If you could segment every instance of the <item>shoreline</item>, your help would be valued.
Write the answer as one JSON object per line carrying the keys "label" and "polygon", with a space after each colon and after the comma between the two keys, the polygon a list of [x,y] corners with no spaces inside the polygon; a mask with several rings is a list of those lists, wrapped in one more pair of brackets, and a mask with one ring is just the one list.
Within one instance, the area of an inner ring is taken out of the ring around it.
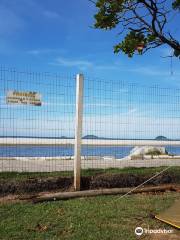
{"label": "shoreline", "polygon": [[[180,140],[130,140],[112,140],[106,139],[108,140],[100,139],[82,139],[82,145],[93,146],[180,146]],[[32,145],[59,145],[64,145],[73,146],[75,141],[74,139],[53,139],[33,138],[0,138],[0,146],[14,146],[19,145],[23,146]]]}

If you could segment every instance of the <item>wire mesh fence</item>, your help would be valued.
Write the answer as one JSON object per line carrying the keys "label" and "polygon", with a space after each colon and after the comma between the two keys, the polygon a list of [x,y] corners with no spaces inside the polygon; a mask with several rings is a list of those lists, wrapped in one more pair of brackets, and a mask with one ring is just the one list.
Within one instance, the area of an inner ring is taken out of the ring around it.
{"label": "wire mesh fence", "polygon": [[[179,154],[180,156],[180,131],[179,127],[180,121],[179,102],[180,104],[180,89],[174,89],[162,88],[158,86],[145,86],[138,84],[134,84],[110,79],[104,80],[91,77],[85,77],[84,81],[83,98],[83,125],[81,151],[81,169],[103,169],[133,167],[150,167],[174,165],[180,165]],[[72,173],[74,169],[74,157],[76,98],[76,81],[75,76],[63,76],[58,74],[25,72],[21,72],[13,69],[9,69],[1,67],[0,74],[0,171],[37,172],[67,171]],[[141,149],[137,148],[133,150],[134,146],[141,146]]]}
{"label": "wire mesh fence", "polygon": [[[172,165],[179,165],[178,155],[180,155],[179,140],[179,131],[180,117],[179,112],[180,94],[180,90],[176,89],[162,88],[158,86],[145,85],[129,83],[121,81],[96,79],[91,77],[85,78],[84,99],[84,116],[83,126],[84,146],[82,152],[83,156],[91,155],[91,161],[82,160],[82,168],[100,168],[105,169],[109,168],[138,167],[152,167]],[[136,146],[142,146],[135,149],[132,149]]]}
{"label": "wire mesh fence", "polygon": [[[75,91],[75,76],[63,76],[56,74],[26,72],[22,72],[11,69],[1,68],[0,73],[0,93],[0,121],[1,143],[0,149],[1,165],[1,171],[34,171],[38,172],[49,171],[62,171],[73,170],[73,162],[74,150],[73,145],[71,142],[74,135]],[[32,102],[28,102],[28,97],[33,94],[39,95],[39,104],[34,104],[35,99],[30,99]]]}

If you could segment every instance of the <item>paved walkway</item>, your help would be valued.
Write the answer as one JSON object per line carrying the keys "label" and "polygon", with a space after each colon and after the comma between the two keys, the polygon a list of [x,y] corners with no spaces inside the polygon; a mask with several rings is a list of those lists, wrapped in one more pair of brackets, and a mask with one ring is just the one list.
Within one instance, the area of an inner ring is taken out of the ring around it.
{"label": "paved walkway", "polygon": [[[43,172],[66,171],[73,171],[73,167],[74,161],[72,160],[68,160],[56,159],[52,160],[48,159],[36,159],[20,158],[18,159],[0,159],[0,172],[9,172],[13,171],[18,172]],[[126,160],[128,159],[120,160],[113,160],[107,159],[109,160],[98,159],[100,160],[83,160],[81,161],[81,165],[82,169],[101,169],[114,168],[137,167],[150,167],[171,166],[180,166],[180,159],[161,159],[139,160]]]}

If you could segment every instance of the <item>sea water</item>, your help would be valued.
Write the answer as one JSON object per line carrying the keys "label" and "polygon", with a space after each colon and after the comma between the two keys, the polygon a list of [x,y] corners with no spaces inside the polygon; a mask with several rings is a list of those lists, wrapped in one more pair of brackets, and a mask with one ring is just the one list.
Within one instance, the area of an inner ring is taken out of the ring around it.
{"label": "sea water", "polygon": [[[12,146],[6,145],[2,145],[4,146],[0,146],[0,157],[48,157],[69,156],[73,156],[74,154],[74,149],[73,145],[65,145],[67,146],[61,145],[10,145]],[[129,155],[130,151],[132,150],[133,146],[82,146],[82,156],[111,156],[117,158],[122,158]],[[172,154],[176,155],[180,155],[180,147],[172,146],[166,146],[167,151]]]}

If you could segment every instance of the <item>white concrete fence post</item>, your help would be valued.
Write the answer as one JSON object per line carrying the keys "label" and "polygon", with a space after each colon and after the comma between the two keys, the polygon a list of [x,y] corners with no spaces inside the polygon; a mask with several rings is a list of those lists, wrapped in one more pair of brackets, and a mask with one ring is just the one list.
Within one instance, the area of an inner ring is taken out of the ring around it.
{"label": "white concrete fence post", "polygon": [[77,74],[76,79],[76,110],[75,129],[75,136],[74,155],[74,187],[76,191],[79,191],[80,189],[80,181],[81,175],[80,177],[81,167],[81,149],[82,133],[82,129],[83,111],[83,84],[84,78],[83,74]]}

